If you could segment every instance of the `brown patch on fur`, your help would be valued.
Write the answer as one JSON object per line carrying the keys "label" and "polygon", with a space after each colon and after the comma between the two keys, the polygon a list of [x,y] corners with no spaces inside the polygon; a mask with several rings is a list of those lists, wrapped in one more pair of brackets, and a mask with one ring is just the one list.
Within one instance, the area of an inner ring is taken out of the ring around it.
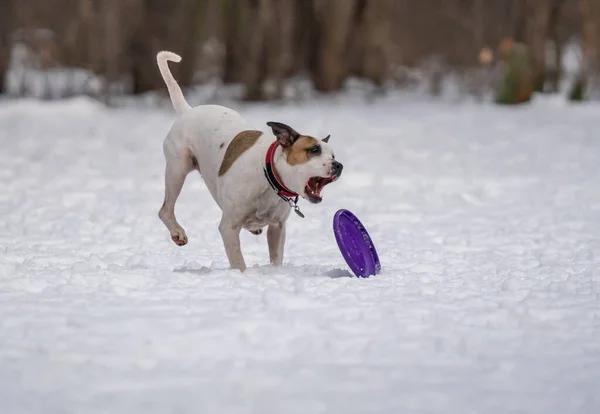
{"label": "brown patch on fur", "polygon": [[247,150],[253,146],[262,134],[262,131],[253,130],[241,131],[236,135],[229,145],[227,149],[222,163],[218,173],[219,176],[224,175],[238,158]]}
{"label": "brown patch on fur", "polygon": [[221,143],[219,147],[219,148],[223,148],[225,144],[226,143]]}
{"label": "brown patch on fur", "polygon": [[308,162],[309,158],[309,154],[307,150],[312,147],[313,147],[319,143],[315,138],[308,136],[302,135],[296,140],[292,146],[284,149],[287,156],[287,161],[289,165],[293,166]]}

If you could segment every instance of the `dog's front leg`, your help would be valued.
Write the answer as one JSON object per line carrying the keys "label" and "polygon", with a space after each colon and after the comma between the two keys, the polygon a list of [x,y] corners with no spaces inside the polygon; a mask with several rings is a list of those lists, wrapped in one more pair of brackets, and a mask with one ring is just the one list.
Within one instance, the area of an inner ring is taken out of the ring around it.
{"label": "dog's front leg", "polygon": [[278,223],[276,224],[269,224],[267,232],[267,240],[269,249],[270,261],[271,263],[279,266],[283,264],[283,257],[285,240],[286,232],[285,223]]}
{"label": "dog's front leg", "polygon": [[226,252],[231,268],[240,270],[242,272],[246,270],[246,265],[241,250],[239,233],[240,235],[241,226],[235,224],[223,217],[219,225],[219,230],[222,237]]}

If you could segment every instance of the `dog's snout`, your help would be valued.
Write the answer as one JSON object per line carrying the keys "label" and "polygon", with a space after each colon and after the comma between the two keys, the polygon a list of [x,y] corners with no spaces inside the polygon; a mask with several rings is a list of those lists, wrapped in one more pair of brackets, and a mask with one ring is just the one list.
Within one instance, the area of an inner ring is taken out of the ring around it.
{"label": "dog's snout", "polygon": [[333,161],[331,166],[332,174],[337,176],[341,175],[343,169],[343,165],[339,162],[335,161]]}

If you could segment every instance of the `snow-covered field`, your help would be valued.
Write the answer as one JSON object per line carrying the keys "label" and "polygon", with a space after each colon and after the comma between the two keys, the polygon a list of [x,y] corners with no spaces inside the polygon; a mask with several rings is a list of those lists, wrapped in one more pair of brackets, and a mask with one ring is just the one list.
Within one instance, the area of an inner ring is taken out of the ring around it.
{"label": "snow-covered field", "polygon": [[[437,103],[389,97],[370,106],[350,97],[344,100],[324,100],[298,105],[259,105],[239,108],[260,130],[270,119],[288,123],[302,132],[324,137],[328,133],[345,170],[341,180],[325,189],[322,205],[301,204],[306,219],[291,215],[284,268],[269,268],[265,236],[241,235],[249,270],[243,274],[229,270],[217,227],[219,212],[198,175],[190,175],[175,211],[191,242],[181,249],[174,245],[156,214],[163,198],[162,140],[174,117],[171,109],[106,109],[82,98],[55,103],[0,101],[0,410],[1,414],[108,413],[303,413],[487,413],[600,413],[600,105],[570,106],[555,98],[520,108],[500,108],[489,105]],[[366,224],[382,259],[382,274],[368,279],[351,278],[336,245],[330,225],[334,212],[347,207]]]}

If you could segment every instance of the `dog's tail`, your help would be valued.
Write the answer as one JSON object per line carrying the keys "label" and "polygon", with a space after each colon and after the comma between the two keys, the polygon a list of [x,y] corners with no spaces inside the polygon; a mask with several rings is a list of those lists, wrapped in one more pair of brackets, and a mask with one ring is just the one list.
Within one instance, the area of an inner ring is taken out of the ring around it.
{"label": "dog's tail", "polygon": [[181,57],[173,52],[165,51],[160,51],[156,58],[160,72],[167,86],[172,103],[176,111],[180,115],[188,111],[191,107],[186,100],[179,85],[173,76],[168,66],[168,61],[179,62],[181,61]]}

